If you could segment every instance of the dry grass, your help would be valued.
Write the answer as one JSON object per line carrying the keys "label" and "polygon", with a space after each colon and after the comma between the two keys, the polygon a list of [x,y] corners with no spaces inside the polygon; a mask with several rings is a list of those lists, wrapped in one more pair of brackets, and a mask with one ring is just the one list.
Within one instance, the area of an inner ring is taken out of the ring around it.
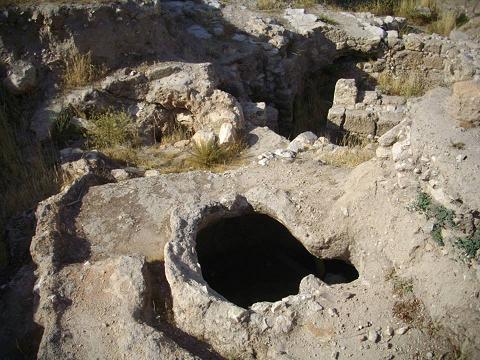
{"label": "dry grass", "polygon": [[84,86],[90,84],[101,76],[105,71],[92,63],[92,57],[90,52],[83,54],[79,53],[77,49],[73,49],[64,57],[64,64],[63,83],[65,88],[68,89]]}
{"label": "dry grass", "polygon": [[292,7],[303,8],[308,8],[313,6],[318,2],[315,0],[295,0],[292,5],[294,6]]}
{"label": "dry grass", "polygon": [[317,2],[317,0],[257,0],[257,8],[260,10],[277,10],[286,8],[290,5],[294,8],[308,8],[314,6]]}
{"label": "dry grass", "polygon": [[[435,0],[366,0],[364,1],[352,2],[346,1],[344,2],[349,10],[367,12],[371,12],[377,15],[389,15],[406,17],[410,22],[419,25],[427,24],[437,19],[438,13],[438,8]],[[426,8],[430,11],[428,15],[418,11],[418,8]]]}
{"label": "dry grass", "polygon": [[444,36],[448,36],[452,30],[456,27],[457,19],[456,13],[448,12],[442,14],[438,20],[428,25],[427,30],[432,33],[436,33]]}
{"label": "dry grass", "polygon": [[424,94],[428,88],[427,81],[422,73],[415,71],[410,73],[407,75],[398,76],[396,77],[388,72],[384,72],[379,76],[378,81],[378,85],[382,91],[386,94],[391,95],[398,95],[406,97],[411,97],[420,96]]}
{"label": "dry grass", "polygon": [[138,132],[130,115],[122,111],[107,110],[107,111],[93,116],[91,120],[93,125],[92,128],[87,131],[87,138],[89,147],[93,147],[104,150],[110,148],[115,148],[119,146],[123,146],[132,147],[138,145],[139,141]]}
{"label": "dry grass", "polygon": [[239,160],[241,154],[246,147],[246,143],[242,139],[230,144],[218,145],[214,142],[204,143],[200,144],[194,143],[190,152],[190,156],[187,160],[187,164],[198,169],[216,169],[214,168],[225,166],[232,163],[236,160]]}
{"label": "dry grass", "polygon": [[356,148],[341,149],[333,152],[328,152],[320,155],[320,159],[327,164],[338,167],[349,167],[353,168],[373,158],[375,154],[375,151],[359,147],[358,147]]}
{"label": "dry grass", "polygon": [[341,146],[347,147],[353,149],[363,148],[368,144],[372,142],[365,136],[352,133],[345,133],[339,141],[338,144]]}
{"label": "dry grass", "polygon": [[257,8],[260,10],[277,10],[286,7],[286,1],[282,0],[257,0]]}
{"label": "dry grass", "polygon": [[[435,0],[401,0],[396,10],[396,15],[405,17],[412,22],[418,25],[421,25],[429,23],[437,19],[438,15],[438,8]],[[430,14],[428,15],[424,15],[418,11],[418,7],[428,9]]]}
{"label": "dry grass", "polygon": [[46,149],[24,136],[18,137],[14,127],[20,123],[22,118],[21,104],[14,97],[7,95],[3,88],[0,88],[0,142],[1,146],[0,157],[0,204],[2,204],[0,208],[0,267],[5,264],[7,258],[3,239],[5,227],[9,218],[34,207],[38,202],[59,191],[63,182],[63,177],[56,168],[52,149]]}
{"label": "dry grass", "polygon": [[176,124],[166,130],[162,135],[161,139],[161,143],[162,145],[166,145],[167,144],[172,145],[179,141],[183,140],[187,140],[191,138],[193,135],[193,131],[190,129],[186,127],[179,124]]}
{"label": "dry grass", "polygon": [[413,297],[413,298],[401,300],[394,303],[393,310],[393,315],[397,318],[403,321],[408,324],[413,324],[422,325],[425,321],[423,314],[423,305],[417,298]]}
{"label": "dry grass", "polygon": [[21,5],[36,5],[46,3],[53,3],[66,4],[75,2],[78,3],[112,3],[115,1],[113,0],[0,0],[0,8],[12,5],[20,6]]}

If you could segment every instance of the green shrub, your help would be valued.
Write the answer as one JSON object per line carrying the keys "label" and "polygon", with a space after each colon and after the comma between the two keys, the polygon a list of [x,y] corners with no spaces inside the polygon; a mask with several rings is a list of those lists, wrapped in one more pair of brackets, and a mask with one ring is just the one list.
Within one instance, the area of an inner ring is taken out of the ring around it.
{"label": "green shrub", "polygon": [[92,123],[92,127],[87,130],[87,136],[89,147],[95,147],[101,149],[113,148],[117,146],[137,146],[139,141],[137,130],[130,115],[123,111],[106,110],[108,111],[94,115],[91,119]]}

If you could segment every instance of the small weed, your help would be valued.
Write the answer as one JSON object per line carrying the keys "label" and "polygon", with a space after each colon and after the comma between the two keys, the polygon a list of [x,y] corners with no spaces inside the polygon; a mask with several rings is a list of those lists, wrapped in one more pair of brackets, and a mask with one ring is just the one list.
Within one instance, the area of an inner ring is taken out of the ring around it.
{"label": "small weed", "polygon": [[91,53],[89,52],[85,54],[80,54],[77,49],[72,49],[66,56],[64,60],[64,66],[65,68],[63,78],[64,87],[68,89],[88,85],[98,78],[104,71],[92,63]]}
{"label": "small weed", "polygon": [[398,277],[396,277],[392,280],[394,280],[393,284],[394,286],[393,292],[397,295],[401,296],[405,296],[406,294],[413,293],[413,283],[411,279],[405,280],[407,279],[402,279]]}
{"label": "small weed", "polygon": [[430,208],[432,204],[432,198],[427,194],[425,192],[419,191],[417,194],[417,196],[413,206],[415,210],[419,211],[426,214],[427,212]]}
{"label": "small weed", "polygon": [[435,219],[437,224],[442,227],[448,226],[453,227],[455,226],[453,219],[455,215],[454,211],[449,209],[448,209],[442,205],[435,205],[431,207],[431,211]]}
{"label": "small weed", "polygon": [[457,16],[456,23],[456,27],[460,27],[464,25],[469,22],[470,19],[469,18],[465,13],[461,13],[461,14]]}
{"label": "small weed", "polygon": [[445,245],[442,233],[442,227],[438,224],[434,224],[433,230],[431,232],[432,239],[440,246],[444,246]]}
{"label": "small weed", "polygon": [[413,293],[413,283],[412,279],[408,279],[400,278],[396,273],[395,269],[393,267],[386,273],[385,277],[385,281],[392,281],[393,283],[393,292],[395,295],[402,296],[402,297],[408,294]]}
{"label": "small weed", "polygon": [[130,115],[122,111],[107,110],[106,112],[94,115],[92,119],[92,128],[87,131],[87,139],[90,147],[96,147],[100,149],[114,148],[118,146],[136,146],[139,141],[137,130]]}
{"label": "small weed", "polygon": [[432,238],[438,245],[443,246],[445,245],[442,233],[442,229],[449,227],[451,228],[455,227],[453,220],[455,216],[455,211],[448,209],[442,205],[435,204],[432,199],[429,195],[421,191],[417,192],[417,197],[413,205],[413,209],[422,213],[429,219],[434,218],[435,220],[431,234]]}
{"label": "small weed", "polygon": [[406,97],[414,97],[423,95],[427,89],[427,82],[423,74],[417,71],[415,71],[405,75],[396,77],[388,72],[383,72],[379,77],[377,82],[379,87],[382,91],[388,95],[398,95]]}
{"label": "small weed", "polygon": [[465,254],[468,258],[474,258],[479,250],[480,250],[480,229],[477,229],[473,235],[471,237],[459,238],[455,241],[455,245],[461,249]]}

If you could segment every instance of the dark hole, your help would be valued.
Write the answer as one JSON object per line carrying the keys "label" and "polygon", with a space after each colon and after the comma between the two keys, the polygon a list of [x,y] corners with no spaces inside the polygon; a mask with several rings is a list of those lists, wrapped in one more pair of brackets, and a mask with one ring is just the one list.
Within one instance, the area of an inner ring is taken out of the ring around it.
{"label": "dark hole", "polygon": [[213,289],[230,301],[241,307],[247,307],[256,302],[267,301],[277,301],[284,297],[298,293],[299,284],[302,278],[309,274],[313,274],[329,284],[350,282],[358,278],[358,272],[353,266],[341,260],[335,259],[329,259],[321,260],[309,253],[298,240],[294,238],[282,224],[270,217],[262,214],[249,214],[232,218],[225,218],[201,230],[197,236],[197,244],[196,248],[204,279]]}

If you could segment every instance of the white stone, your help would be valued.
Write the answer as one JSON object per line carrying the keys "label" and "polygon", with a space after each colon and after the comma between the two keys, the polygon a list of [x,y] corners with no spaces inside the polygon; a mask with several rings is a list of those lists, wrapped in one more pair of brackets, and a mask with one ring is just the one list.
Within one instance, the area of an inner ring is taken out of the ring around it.
{"label": "white stone", "polygon": [[300,134],[293,140],[291,142],[288,147],[288,150],[295,152],[298,152],[306,150],[309,147],[313,145],[318,138],[313,132],[308,131]]}
{"label": "white stone", "polygon": [[368,340],[375,343],[379,340],[379,336],[376,331],[372,329],[373,330],[369,330],[368,335]]}
{"label": "white stone", "polygon": [[198,130],[193,136],[191,140],[196,144],[199,145],[203,145],[211,143],[215,143],[216,139],[216,135],[212,131],[204,130]]}
{"label": "white stone", "polygon": [[8,90],[16,94],[21,94],[32,90],[37,84],[37,73],[35,67],[31,64],[25,61],[19,61],[11,66],[4,81],[4,83]]}
{"label": "white stone", "polygon": [[281,158],[292,159],[294,159],[296,156],[296,152],[289,150],[282,149],[278,149],[274,151],[275,156],[277,156]]}
{"label": "white stone", "polygon": [[220,128],[219,135],[219,144],[225,144],[234,142],[236,137],[236,133],[235,129],[231,123],[223,123]]}
{"label": "white stone", "polygon": [[333,104],[336,105],[355,105],[356,101],[357,101],[358,89],[357,90],[355,79],[339,79],[336,84],[334,93],[334,97]]}
{"label": "white stone", "polygon": [[112,171],[111,169],[111,174],[115,179],[117,181],[123,181],[129,179],[129,175],[127,171],[123,169],[113,169]]}
{"label": "white stone", "polygon": [[157,170],[149,169],[151,170],[146,170],[144,176],[147,177],[151,177],[160,175],[160,172]]}

